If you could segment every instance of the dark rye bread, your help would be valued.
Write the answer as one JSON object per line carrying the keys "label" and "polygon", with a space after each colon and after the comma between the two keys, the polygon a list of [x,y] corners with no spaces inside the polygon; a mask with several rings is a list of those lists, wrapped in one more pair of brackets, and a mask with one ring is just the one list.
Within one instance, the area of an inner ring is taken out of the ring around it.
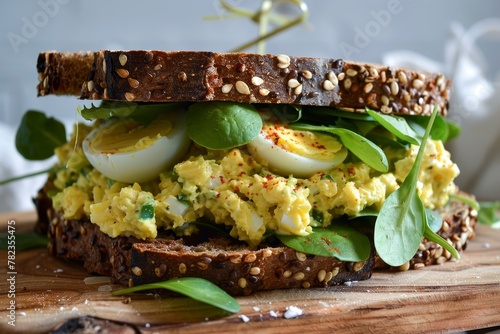
{"label": "dark rye bread", "polygon": [[[263,247],[256,250],[249,250],[246,246],[224,238],[212,238],[207,242],[195,243],[191,240],[175,239],[167,237],[144,241],[131,237],[112,238],[101,232],[97,226],[88,220],[66,220],[52,208],[51,201],[41,191],[35,201],[39,214],[39,228],[48,232],[50,242],[49,250],[52,255],[73,262],[81,262],[88,272],[111,277],[112,281],[124,285],[131,286],[181,277],[195,276],[210,280],[232,295],[249,295],[257,291],[294,288],[326,287],[370,278],[374,269],[387,267],[376,255],[374,250],[367,261],[357,263],[340,261],[334,258],[306,255],[284,246]],[[465,250],[468,240],[474,237],[477,212],[463,202],[452,200],[449,205],[439,211],[443,219],[443,226],[438,233],[450,242],[459,251]],[[424,239],[418,251],[406,266],[402,266],[399,270],[415,269],[432,264],[441,264],[451,259],[450,253],[434,243]]]}
{"label": "dark rye bread", "polygon": [[[330,106],[348,110],[364,110],[365,106],[385,113],[430,115],[434,104],[438,106],[442,115],[446,115],[451,84],[443,75],[419,72],[408,69],[397,69],[380,65],[350,62],[345,60],[242,53],[220,53],[196,51],[165,51],[151,50],[111,51],[103,50],[94,53],[92,58],[88,55],[46,52],[39,55],[38,62],[39,80],[38,95],[67,94],[78,95],[83,99],[132,101],[136,102],[213,101],[233,101],[247,103],[279,103],[318,106]],[[62,77],[67,70],[66,64],[73,62],[76,68],[91,66],[90,71],[82,74],[79,84],[67,81],[68,86],[62,86]]]}

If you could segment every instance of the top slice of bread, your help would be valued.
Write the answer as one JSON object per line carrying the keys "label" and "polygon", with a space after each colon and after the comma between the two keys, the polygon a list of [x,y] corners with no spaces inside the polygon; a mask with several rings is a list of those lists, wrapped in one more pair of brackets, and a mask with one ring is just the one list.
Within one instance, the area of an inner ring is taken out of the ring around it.
{"label": "top slice of bread", "polygon": [[195,51],[177,51],[141,50],[115,51],[104,50],[92,53],[72,53],[46,52],[40,53],[37,65],[39,75],[38,96],[54,94],[63,95],[78,95],[82,99],[144,102],[207,101],[232,101],[246,103],[280,103],[310,106],[329,106],[349,110],[363,110],[366,106],[384,113],[430,115],[435,104],[443,116],[447,113],[451,83],[441,74],[425,73],[408,69],[397,69],[381,65],[353,62],[337,59],[298,57],[283,55],[263,55],[247,53],[222,53]]}

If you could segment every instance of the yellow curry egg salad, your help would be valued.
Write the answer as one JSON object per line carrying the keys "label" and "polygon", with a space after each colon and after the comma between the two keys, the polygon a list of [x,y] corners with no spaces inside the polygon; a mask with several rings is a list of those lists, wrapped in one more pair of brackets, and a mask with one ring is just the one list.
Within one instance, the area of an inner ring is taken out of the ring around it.
{"label": "yellow curry egg salad", "polygon": [[[387,171],[377,171],[359,159],[343,157],[328,170],[312,171],[310,175],[298,177],[277,172],[270,162],[252,153],[252,145],[243,145],[228,149],[208,149],[191,142],[189,149],[180,160],[151,180],[143,182],[120,182],[104,175],[92,166],[82,149],[82,142],[92,130],[100,125],[98,121],[94,126],[79,124],[66,144],[56,149],[60,168],[55,172],[52,193],[54,209],[64,212],[64,219],[79,219],[87,217],[105,233],[112,237],[123,235],[143,239],[156,238],[159,229],[171,230],[180,236],[193,234],[197,229],[195,222],[203,218],[228,227],[231,236],[254,246],[259,245],[269,232],[294,235],[307,235],[315,227],[334,224],[335,219],[344,215],[355,216],[367,208],[380,209],[386,198],[399,187],[412,168],[419,146],[410,144],[405,148],[386,146],[383,150],[389,163]],[[434,209],[444,206],[455,189],[453,181],[459,173],[458,167],[450,159],[450,155],[440,140],[429,140],[426,145],[418,178],[418,194],[427,208]]]}

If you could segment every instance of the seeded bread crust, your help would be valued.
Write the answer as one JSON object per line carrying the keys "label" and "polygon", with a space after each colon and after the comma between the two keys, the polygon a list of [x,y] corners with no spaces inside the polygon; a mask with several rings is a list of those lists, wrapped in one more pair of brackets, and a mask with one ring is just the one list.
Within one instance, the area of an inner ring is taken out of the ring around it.
{"label": "seeded bread crust", "polygon": [[371,275],[374,265],[374,251],[366,262],[343,262],[334,258],[306,255],[287,247],[268,247],[252,250],[240,243],[236,243],[226,238],[214,238],[196,245],[187,245],[185,240],[159,237],[153,240],[140,240],[133,237],[122,237],[112,238],[100,231],[98,226],[87,220],[65,220],[61,214],[50,210],[49,251],[52,255],[73,262],[82,262],[84,267],[88,272],[111,277],[112,281],[119,284],[131,286],[167,280],[182,277],[199,277],[212,281],[231,295],[249,295],[262,290],[269,290],[295,288],[323,287],[342,284],[347,281],[358,281],[368,279]]}
{"label": "seeded bread crust", "polygon": [[[434,104],[438,106],[441,114],[446,116],[451,84],[442,74],[433,74],[372,64],[358,63],[337,59],[298,57],[283,55],[262,55],[247,53],[220,53],[196,51],[148,51],[144,50],[114,51],[103,50],[94,53],[93,57],[64,53],[45,52],[40,54],[38,66],[39,78],[38,95],[63,94],[79,95],[82,99],[144,102],[205,101],[231,101],[247,103],[280,103],[310,106],[330,106],[353,111],[363,111],[366,106],[384,113],[431,115]],[[83,73],[78,81],[67,82],[68,86],[63,86],[61,78],[69,68],[68,63],[76,67],[91,67],[87,73]]]}
{"label": "seeded bread crust", "polygon": [[88,52],[72,53],[68,52],[47,52],[38,54],[37,67],[39,83],[37,87],[38,96],[42,96],[51,94],[64,95],[79,95],[81,90],[83,80],[88,77],[91,70],[94,57],[94,52]]}
{"label": "seeded bread crust", "polygon": [[[66,220],[61,213],[53,209],[50,199],[41,191],[35,201],[39,215],[39,230],[49,232],[49,252],[54,256],[73,262],[81,262],[88,272],[111,277],[114,283],[131,286],[181,277],[200,277],[210,280],[232,295],[249,295],[258,291],[295,288],[325,287],[341,284],[350,281],[358,281],[370,278],[374,269],[388,268],[372,250],[369,260],[357,263],[340,261],[334,258],[306,255],[284,246],[263,247],[255,250],[248,249],[244,244],[234,242],[226,238],[218,237],[199,243],[188,239],[177,239],[161,236],[153,240],[140,240],[133,237],[124,237],[112,238],[100,231],[98,226],[86,219],[78,220]],[[462,202],[454,200],[440,211],[444,225],[438,233],[460,251],[465,250],[468,241],[476,235],[474,230],[477,219],[477,211]],[[440,246],[424,239],[415,256],[405,265],[401,266],[398,270],[418,269],[427,265],[441,264],[452,259],[450,254]]]}

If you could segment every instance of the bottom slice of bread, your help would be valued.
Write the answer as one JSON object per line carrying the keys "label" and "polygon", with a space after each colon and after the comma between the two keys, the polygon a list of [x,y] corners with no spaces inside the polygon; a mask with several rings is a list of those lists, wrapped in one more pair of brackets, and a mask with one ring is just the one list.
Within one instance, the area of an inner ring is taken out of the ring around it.
{"label": "bottom slice of bread", "polygon": [[[192,240],[165,236],[150,240],[141,240],[131,237],[122,237],[112,238],[100,231],[98,226],[87,220],[65,220],[61,212],[56,212],[52,207],[49,199],[41,194],[36,201],[40,218],[39,227],[49,233],[49,250],[52,255],[73,262],[81,262],[88,272],[111,277],[113,282],[131,286],[183,277],[200,277],[211,281],[232,295],[248,295],[261,290],[320,287],[337,285],[350,281],[358,281],[370,278],[375,268],[386,267],[373,250],[369,258],[362,262],[344,262],[332,257],[308,255],[283,246],[264,247],[252,250],[241,243],[222,237],[217,237],[198,243]],[[464,250],[468,240],[474,236],[477,212],[461,201],[452,201],[440,212],[444,222],[439,234],[446,239],[458,250]],[[424,239],[417,253],[404,269],[416,268],[427,265],[444,263],[450,259],[450,254],[441,247]]]}

